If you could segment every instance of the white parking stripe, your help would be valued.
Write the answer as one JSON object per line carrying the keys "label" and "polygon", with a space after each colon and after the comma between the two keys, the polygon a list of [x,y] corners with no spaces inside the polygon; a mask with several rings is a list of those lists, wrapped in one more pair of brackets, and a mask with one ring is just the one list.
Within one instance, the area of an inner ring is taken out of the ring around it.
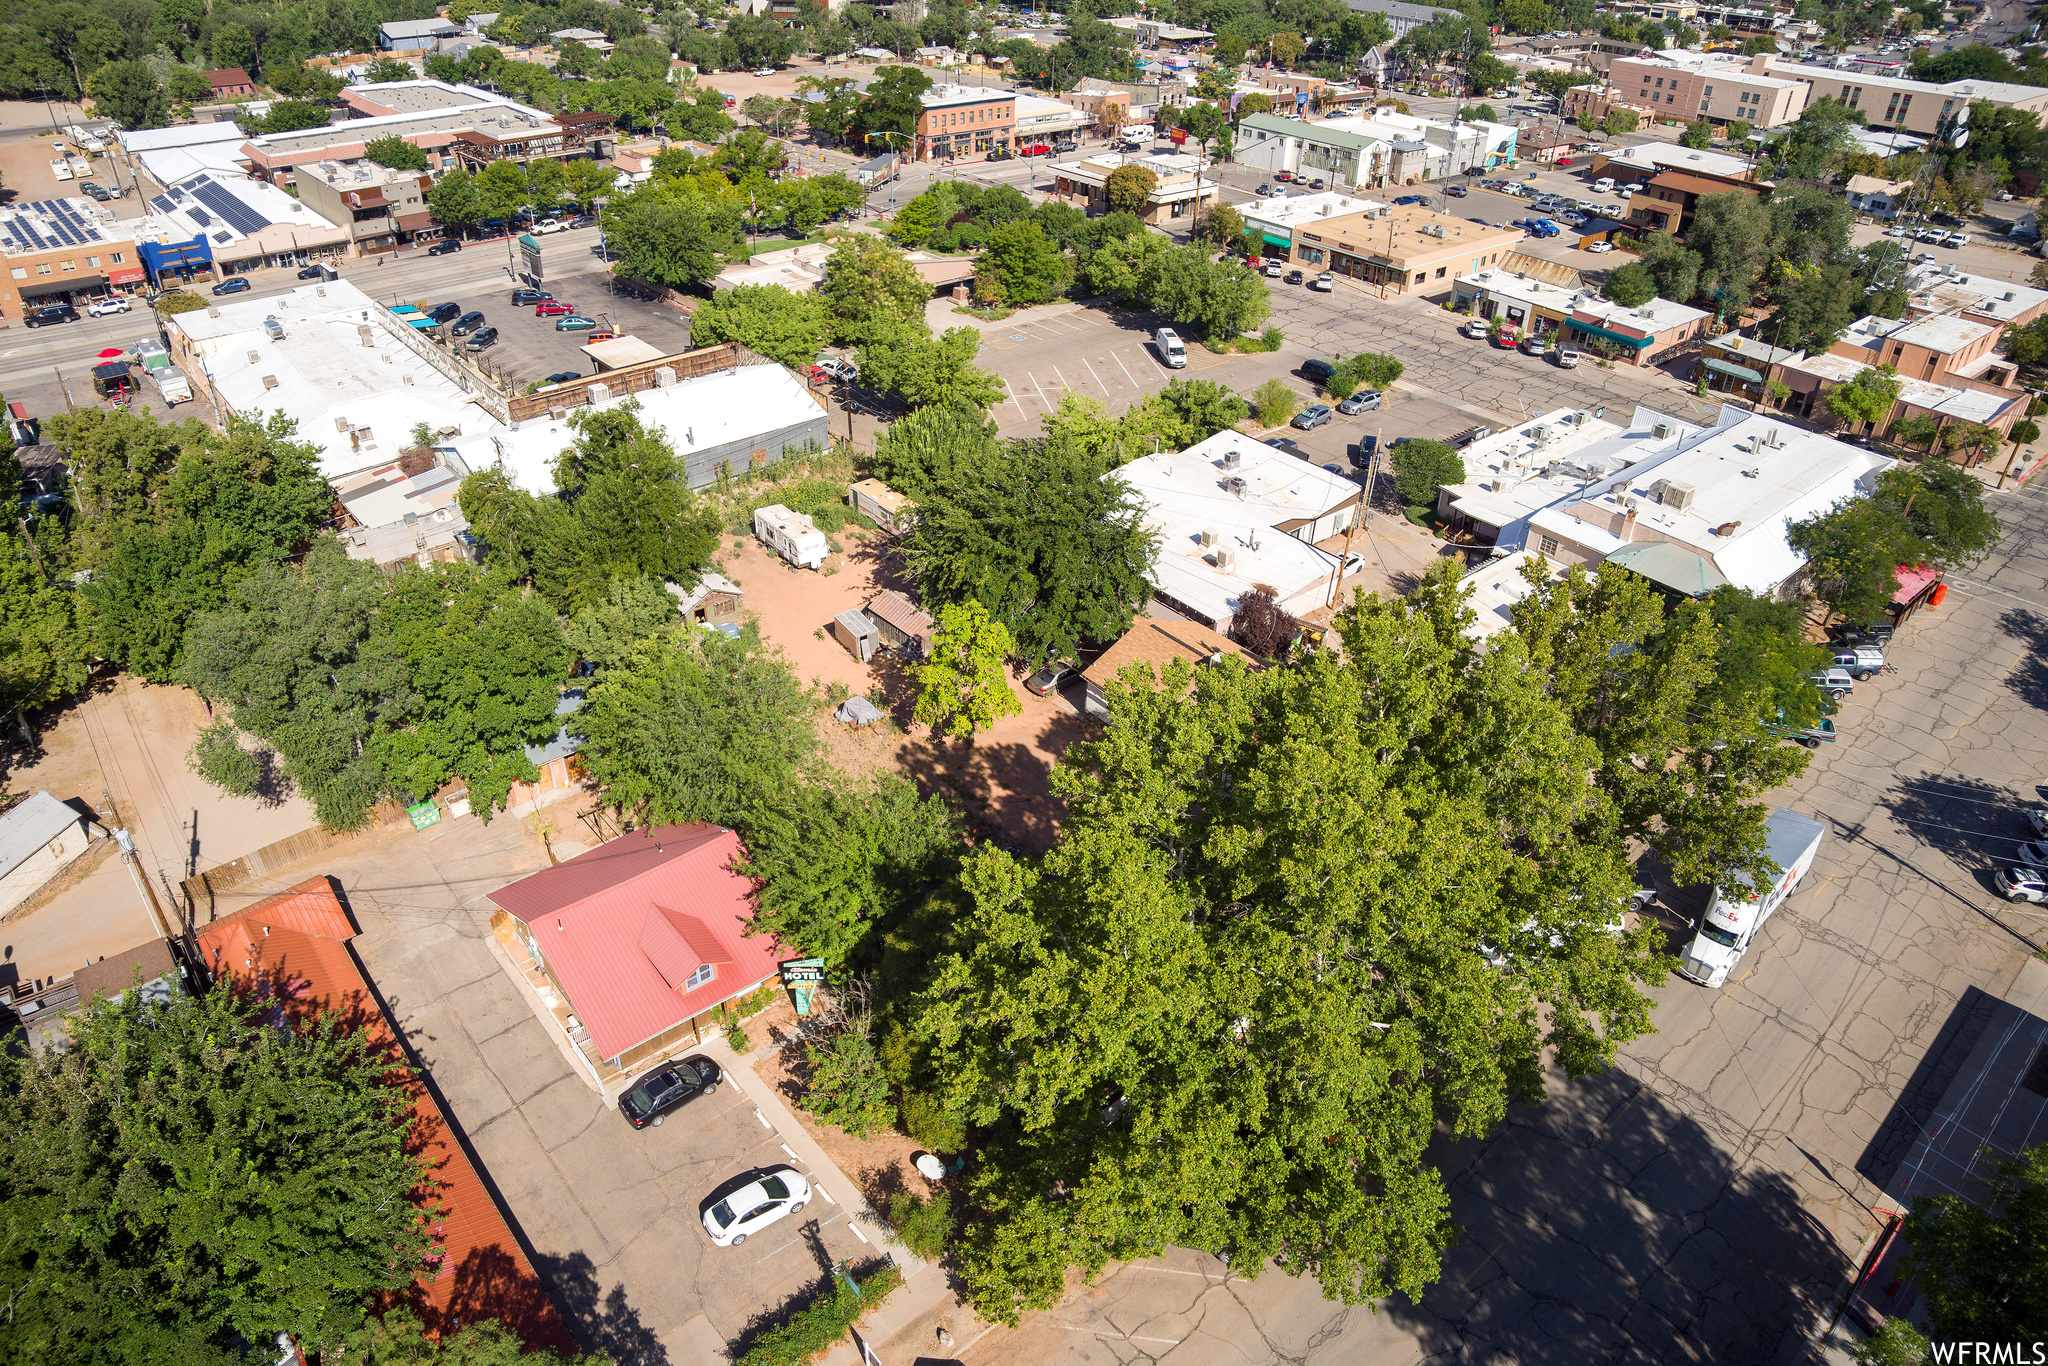
{"label": "white parking stripe", "polygon": [[[757,1266],[775,1256],[804,1240],[800,1232],[797,1237],[788,1240],[757,1259]],[[823,1228],[836,1221],[839,1216],[835,1215],[830,1218],[819,1223],[820,1233]]]}
{"label": "white parking stripe", "polygon": [[771,1133],[775,1132],[772,1125],[760,1112],[757,1107],[753,1112],[757,1120],[761,1123],[762,1127]]}
{"label": "white parking stripe", "polygon": [[801,1160],[786,1143],[777,1144],[790,1158],[794,1162],[801,1162]]}
{"label": "white parking stripe", "polygon": [[1017,396],[1007,377],[1003,375],[1002,380],[1005,390],[1009,395],[1009,401],[1022,411],[1023,406]]}
{"label": "white parking stripe", "polygon": [[1053,369],[1062,387],[1072,393],[1072,386],[1065,378],[1063,374],[1059,369],[1057,365],[1053,365]]}
{"label": "white parking stripe", "polygon": [[861,1242],[866,1246],[869,1242],[854,1223],[850,1222],[848,1227]]}
{"label": "white parking stripe", "polygon": [[1103,389],[1106,396],[1109,386],[1103,383],[1098,374],[1094,371],[1092,366],[1084,358],[1083,363],[1099,388]]}
{"label": "white parking stripe", "polygon": [[1112,351],[1111,358],[1116,360],[1120,369],[1122,369],[1133,388],[1139,387],[1138,383],[1116,353]]}
{"label": "white parking stripe", "polygon": [[822,1186],[813,1185],[814,1192],[823,1198],[829,1204],[836,1205],[836,1202]]}

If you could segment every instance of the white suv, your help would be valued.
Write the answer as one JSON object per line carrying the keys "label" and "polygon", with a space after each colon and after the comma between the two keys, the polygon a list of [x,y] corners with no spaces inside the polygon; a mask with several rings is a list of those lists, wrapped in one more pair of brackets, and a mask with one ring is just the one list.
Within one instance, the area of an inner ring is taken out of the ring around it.
{"label": "white suv", "polygon": [[117,296],[90,300],[87,310],[89,315],[97,317],[127,313],[132,305],[127,298]]}

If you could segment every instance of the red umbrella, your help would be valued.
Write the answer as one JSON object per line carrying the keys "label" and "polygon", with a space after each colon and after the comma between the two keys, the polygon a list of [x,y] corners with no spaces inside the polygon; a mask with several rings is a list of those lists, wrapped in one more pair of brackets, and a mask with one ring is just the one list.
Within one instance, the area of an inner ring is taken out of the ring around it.
{"label": "red umbrella", "polygon": [[98,352],[97,358],[102,360],[119,357],[126,354],[125,348],[106,348]]}

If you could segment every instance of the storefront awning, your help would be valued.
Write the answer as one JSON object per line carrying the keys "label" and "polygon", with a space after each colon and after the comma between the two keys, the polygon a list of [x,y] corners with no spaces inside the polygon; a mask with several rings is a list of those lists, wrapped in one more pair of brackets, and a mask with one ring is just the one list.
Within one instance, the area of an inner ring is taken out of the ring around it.
{"label": "storefront awning", "polygon": [[1755,370],[1724,360],[1709,358],[1703,362],[1708,370],[1736,379],[1752,383],[1763,383],[1765,377]]}
{"label": "storefront awning", "polygon": [[115,285],[122,285],[142,282],[146,277],[146,272],[141,266],[135,266],[111,271],[108,277],[109,283]]}
{"label": "storefront awning", "polygon": [[1262,234],[1263,240],[1267,243],[1284,249],[1291,248],[1292,243],[1290,238],[1276,236],[1269,232]]}
{"label": "storefront awning", "polygon": [[1639,338],[1620,333],[1573,319],[1569,325],[1583,333],[1600,336],[1639,350],[1653,344],[1655,337]]}

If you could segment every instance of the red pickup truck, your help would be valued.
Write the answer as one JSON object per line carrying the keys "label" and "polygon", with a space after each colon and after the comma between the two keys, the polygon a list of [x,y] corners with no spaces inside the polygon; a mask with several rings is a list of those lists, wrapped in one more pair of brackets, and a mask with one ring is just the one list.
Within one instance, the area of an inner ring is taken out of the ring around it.
{"label": "red pickup truck", "polygon": [[1037,156],[1050,155],[1052,151],[1051,144],[1044,142],[1037,142],[1017,146],[1016,151],[1019,156]]}

